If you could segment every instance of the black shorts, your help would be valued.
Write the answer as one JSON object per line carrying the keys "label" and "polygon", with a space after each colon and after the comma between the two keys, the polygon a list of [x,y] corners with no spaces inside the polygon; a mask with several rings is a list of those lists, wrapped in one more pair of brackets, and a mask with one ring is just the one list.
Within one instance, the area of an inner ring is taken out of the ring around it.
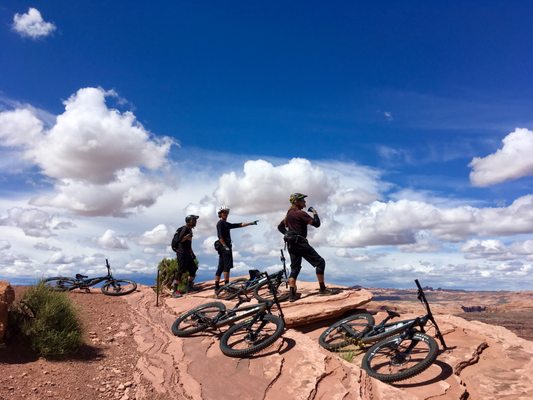
{"label": "black shorts", "polygon": [[325,267],[325,260],[318,254],[314,248],[310,246],[307,240],[301,240],[296,243],[289,245],[289,252],[291,263],[291,270],[290,277],[295,279],[297,278],[302,267],[302,259],[304,259],[312,265],[315,269],[316,274],[323,275]]}
{"label": "black shorts", "polygon": [[215,275],[217,276],[221,276],[222,272],[229,272],[233,266],[233,260],[232,251],[231,249],[228,251],[223,250],[219,252],[219,259],[217,271]]}
{"label": "black shorts", "polygon": [[189,276],[194,277],[196,276],[196,272],[198,268],[191,254],[183,253],[177,253],[178,270],[177,273],[179,277],[185,272],[189,272]]}

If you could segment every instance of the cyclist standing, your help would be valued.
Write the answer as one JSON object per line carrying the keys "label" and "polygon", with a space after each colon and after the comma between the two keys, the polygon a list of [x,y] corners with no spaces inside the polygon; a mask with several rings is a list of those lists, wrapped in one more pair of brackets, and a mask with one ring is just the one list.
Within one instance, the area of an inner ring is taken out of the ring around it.
{"label": "cyclist standing", "polygon": [[192,241],[193,233],[192,229],[196,226],[197,220],[200,216],[192,215],[188,215],[185,219],[186,224],[178,229],[175,234],[172,243],[172,249],[176,252],[178,267],[173,286],[173,297],[181,297],[182,295],[178,289],[178,285],[184,272],[189,272],[187,291],[197,290],[192,285],[198,269],[198,261],[192,249]]}
{"label": "cyclist standing", "polygon": [[229,223],[227,220],[230,210],[228,207],[223,206],[219,209],[218,214],[219,220],[217,224],[217,234],[220,245],[218,250],[219,258],[218,267],[215,276],[215,290],[219,289],[222,272],[224,272],[224,280],[225,284],[229,284],[230,271],[233,266],[232,244],[230,230],[232,229],[244,227],[252,225],[257,225],[258,220],[248,223]]}
{"label": "cyclist standing", "polygon": [[292,193],[289,199],[291,206],[287,212],[286,217],[282,220],[278,226],[278,230],[282,233],[287,244],[291,262],[291,272],[289,278],[289,282],[290,294],[289,301],[294,302],[300,298],[301,294],[297,292],[296,281],[301,268],[302,258],[309,262],[315,268],[317,279],[319,283],[319,295],[323,296],[337,294],[337,291],[326,288],[324,280],[325,261],[308,242],[307,237],[307,226],[311,225],[317,228],[321,225],[317,212],[312,206],[307,210],[312,213],[313,217],[304,211],[307,195],[299,193]]}

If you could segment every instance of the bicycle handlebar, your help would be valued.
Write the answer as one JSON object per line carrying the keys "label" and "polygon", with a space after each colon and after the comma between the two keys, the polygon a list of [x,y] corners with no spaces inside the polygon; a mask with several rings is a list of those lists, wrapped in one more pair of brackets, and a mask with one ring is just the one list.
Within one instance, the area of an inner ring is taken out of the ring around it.
{"label": "bicycle handlebar", "polygon": [[428,302],[422,287],[419,282],[418,279],[415,279],[415,282],[418,288],[418,299],[425,305],[427,312],[428,319],[434,324],[436,331],[436,335],[444,349],[445,350],[448,348],[444,340],[444,338],[434,318],[432,313]]}

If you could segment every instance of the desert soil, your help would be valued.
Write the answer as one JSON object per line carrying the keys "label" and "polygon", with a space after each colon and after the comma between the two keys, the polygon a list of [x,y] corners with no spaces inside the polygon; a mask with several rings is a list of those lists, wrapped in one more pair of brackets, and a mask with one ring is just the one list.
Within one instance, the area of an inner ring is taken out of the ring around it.
{"label": "desert soil", "polygon": [[[8,346],[0,348],[0,400],[15,399],[44,399],[48,398],[89,400],[98,399],[119,399],[123,400],[134,399],[136,392],[143,381],[135,382],[135,368],[138,358],[137,345],[133,338],[131,315],[129,306],[123,298],[106,296],[94,289],[91,293],[73,292],[68,294],[79,309],[85,330],[85,344],[75,356],[67,360],[59,361],[52,361],[37,357],[16,338],[11,339]],[[15,287],[18,297],[25,288]],[[149,393],[152,389],[148,387],[141,390]],[[158,399],[154,393],[153,399]]]}

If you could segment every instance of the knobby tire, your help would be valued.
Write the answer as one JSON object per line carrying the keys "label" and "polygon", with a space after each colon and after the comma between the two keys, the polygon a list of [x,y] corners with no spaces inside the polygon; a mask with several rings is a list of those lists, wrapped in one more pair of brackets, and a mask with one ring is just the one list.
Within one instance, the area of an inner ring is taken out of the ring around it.
{"label": "knobby tire", "polygon": [[[262,322],[261,320],[256,321],[253,325],[249,325],[251,321],[246,321],[232,326],[224,333],[220,341],[220,347],[222,352],[226,355],[232,357],[246,357],[252,354],[260,351],[270,346],[282,335],[284,328],[284,324],[282,319],[274,315],[266,314],[262,317],[266,324],[259,332],[256,338],[249,338],[250,331],[254,331],[259,327]],[[234,348],[239,346],[243,346],[243,348]]]}
{"label": "knobby tire", "polygon": [[[409,337],[401,341],[401,335],[392,336],[381,341],[372,346],[365,354],[362,361],[362,368],[372,377],[384,382],[394,382],[404,380],[416,376],[428,368],[436,359],[438,352],[438,346],[435,339],[421,332],[415,332]],[[412,343],[415,347],[407,358],[399,357]]]}
{"label": "knobby tire", "polygon": [[171,327],[171,330],[174,335],[180,337],[186,337],[207,329],[211,326],[207,323],[200,321],[200,317],[211,319],[226,311],[226,308],[224,304],[220,302],[210,302],[194,308],[179,316],[174,322]]}
{"label": "knobby tire", "polygon": [[133,281],[124,279],[115,279],[108,281],[101,287],[101,291],[106,295],[113,296],[117,296],[126,295],[131,293],[135,291],[137,287],[137,283]]}
{"label": "knobby tire", "polygon": [[224,300],[230,300],[236,297],[240,293],[245,293],[245,283],[249,280],[245,278],[239,278],[227,284],[222,286],[215,291],[217,298]]}
{"label": "knobby tire", "polygon": [[[265,281],[256,287],[255,287],[253,295],[259,302],[273,301],[274,297],[271,291],[267,279]],[[284,301],[288,299],[290,294],[289,288],[287,284],[287,279],[284,278],[280,281],[273,279],[271,281],[272,285],[276,290],[276,294],[279,302]]]}
{"label": "knobby tire", "polygon": [[74,289],[77,287],[76,280],[72,278],[66,277],[53,277],[42,280],[42,284],[51,290],[56,291],[69,291]]}
{"label": "knobby tire", "polygon": [[[344,325],[349,325],[354,330],[359,333],[363,332],[367,327],[371,327],[374,325],[375,321],[372,314],[362,313],[360,314],[355,314],[336,322],[327,328],[319,337],[319,344],[324,348],[330,351],[337,351],[344,347],[348,346],[353,343],[357,339],[348,334],[342,327]],[[361,343],[365,343],[364,339],[360,338]]]}

